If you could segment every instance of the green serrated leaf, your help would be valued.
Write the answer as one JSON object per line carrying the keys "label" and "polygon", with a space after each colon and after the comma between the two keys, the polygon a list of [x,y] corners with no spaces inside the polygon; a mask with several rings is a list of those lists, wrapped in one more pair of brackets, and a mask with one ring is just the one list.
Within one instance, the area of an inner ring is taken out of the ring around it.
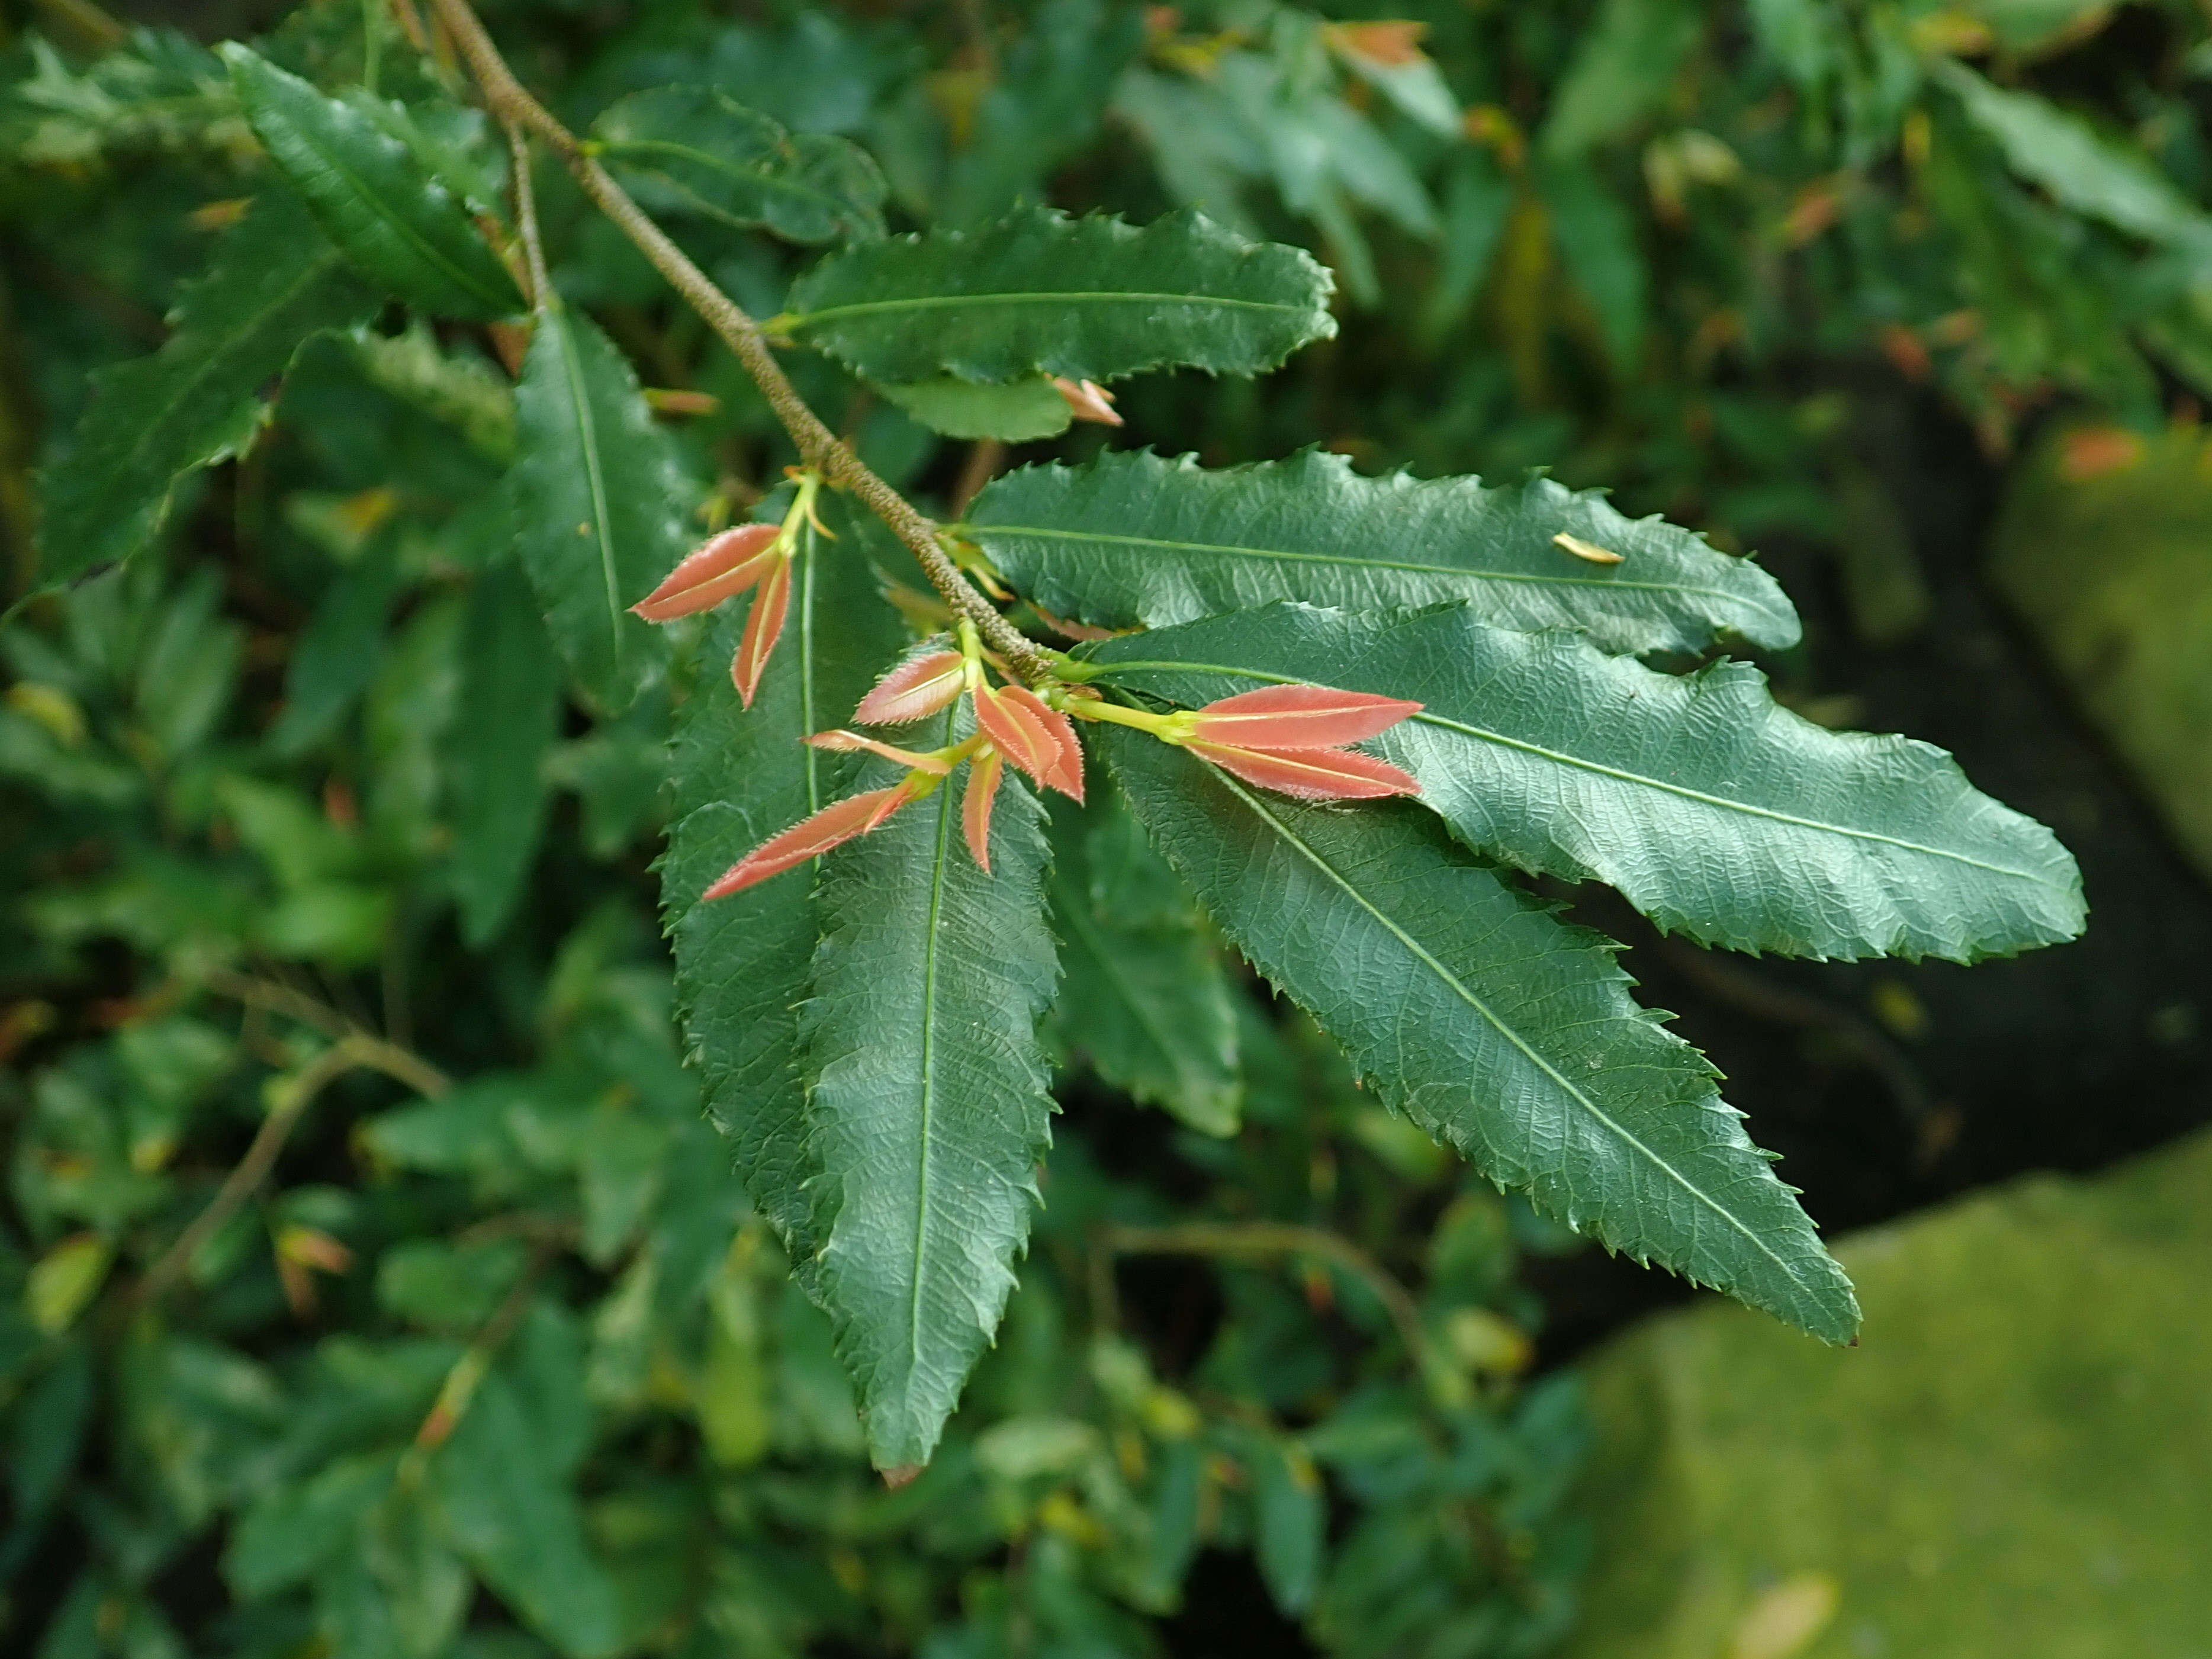
{"label": "green serrated leaf", "polygon": [[1274,368],[1301,345],[1334,335],[1328,272],[1299,248],[1249,241],[1192,211],[1177,212],[1140,229],[1109,216],[1072,219],[1047,209],[1027,209],[974,232],[942,231],[866,244],[824,260],[793,286],[784,329],[872,380],[904,386],[945,376],[996,383],[1051,374],[1102,382],[1166,365],[1250,375]]}
{"label": "green serrated leaf", "polygon": [[1060,434],[1070,425],[1073,415],[1068,401],[1046,379],[1038,378],[991,384],[943,377],[909,385],[878,386],[880,394],[918,422],[943,435],[965,440],[994,438],[1010,442],[1031,441]]}
{"label": "green serrated leaf", "polygon": [[2186,245],[2202,252],[2212,252],[2212,220],[2146,157],[2099,133],[2088,123],[2031,93],[2000,88],[1957,62],[1943,61],[1933,70],[1938,80],[1958,97],[1969,119],[1996,143],[2016,173],[2048,191],[2060,204],[2154,241]]}
{"label": "green serrated leaf", "polygon": [[479,949],[503,927],[523,890],[543,832],[547,799],[546,759],[559,733],[562,708],[560,666],[526,579],[514,564],[503,562],[479,577],[471,593],[463,640],[460,709],[447,741],[453,793],[453,884],[465,943]]}
{"label": "green serrated leaf", "polygon": [[285,372],[305,342],[325,331],[356,327],[374,317],[380,301],[354,277],[298,198],[279,187],[264,192],[219,246],[210,274],[185,291],[173,316],[173,333],[157,353],[95,374],[94,398],[66,452],[45,475],[40,583],[50,587],[136,555],[161,529],[178,484],[188,473],[242,452],[268,417],[270,381]]}
{"label": "green serrated leaf", "polygon": [[565,308],[539,312],[516,396],[517,460],[512,472],[517,544],[557,648],[589,696],[606,714],[619,714],[662,667],[667,649],[661,631],[629,612],[678,562],[691,544],[683,512],[691,495],[672,437],[655,424],[628,359],[590,319]]}
{"label": "green serrated leaf", "polygon": [[409,147],[349,103],[325,97],[309,83],[279,69],[234,41],[220,48],[252,131],[287,180],[304,197],[324,229],[361,272],[405,302],[436,314],[489,320],[522,311],[523,300],[512,278],[446,186],[428,173]]}
{"label": "green serrated leaf", "polygon": [[[1162,626],[1287,599],[1362,611],[1468,599],[1485,620],[1508,629],[1578,628],[1608,651],[1695,650],[1723,629],[1776,649],[1799,640],[1798,617],[1777,583],[1759,565],[1717,551],[1697,535],[1655,518],[1629,520],[1595,491],[1571,492],[1547,478],[1492,488],[1470,477],[1419,482],[1402,474],[1362,477],[1344,457],[1311,450],[1285,460],[1217,471],[1143,452],[1107,453],[1084,467],[1027,467],[995,480],[975,498],[964,528],[1021,592],[1054,612],[1101,627]],[[1559,534],[1622,556],[1618,563],[1591,562],[1555,541]]]}
{"label": "green serrated leaf", "polygon": [[[1002,783],[991,827],[992,872],[979,870],[963,843],[960,818],[966,769],[935,793],[825,859],[820,893],[823,932],[801,1022],[809,1071],[808,1147],[818,1164],[816,1229],[823,1242],[817,1291],[836,1329],[838,1351],[857,1388],[872,1460],[883,1469],[927,1462],[969,1370],[994,1334],[1015,1280],[1011,1261],[1027,1243],[1036,1165],[1049,1142],[1048,1072],[1033,1027],[1052,997],[1057,971],[1042,891],[1048,856],[1042,808],[1024,785],[1009,775]],[[877,763],[863,771],[862,787],[890,782],[894,774]]]}
{"label": "green serrated leaf", "polygon": [[811,872],[790,874],[702,907],[696,896],[753,847],[833,800],[832,757],[799,741],[808,733],[842,724],[896,652],[903,637],[896,614],[878,598],[858,528],[840,497],[820,502],[836,542],[803,536],[784,639],[764,673],[750,711],[743,709],[726,671],[742,627],[744,602],[728,605],[705,644],[702,681],[682,707],[672,753],[676,818],[660,872],[665,920],[675,954],[679,1012],[690,1056],[703,1075],[706,1109],[735,1146],[735,1162],[755,1205],[778,1231],[794,1264],[805,1273],[817,1252],[805,1187],[811,1170],[805,1143],[803,1094],[797,1054],[799,1012],[818,932]]}
{"label": "green serrated leaf", "polygon": [[1304,682],[1419,700],[1425,708],[1372,744],[1421,780],[1423,801],[1472,847],[1533,872],[1607,881],[1662,927],[1728,948],[1844,959],[1885,954],[1971,961],[2075,937],[2086,915],[2077,869],[2050,830],[1972,789],[1948,754],[1909,738],[1829,732],[1776,705],[1755,667],[1723,659],[1686,678],[1662,674],[1563,632],[1528,635],[1488,628],[1462,605],[1394,615],[1358,615],[1285,605],[1103,642],[1091,653],[1115,681],[1192,707],[1265,684]]}
{"label": "green serrated leaf", "polygon": [[1061,1036],[1106,1081],[1208,1135],[1224,1136],[1237,1132],[1241,1088],[1236,1019],[1227,978],[1182,884],[1110,792],[1097,791],[1085,808],[1060,799],[1052,802],[1053,872],[1050,886],[1054,926],[1060,939],[1065,988],[1054,1016]]}
{"label": "green serrated leaf", "polygon": [[1496,1182],[1526,1191],[1537,1207],[1613,1248],[1709,1284],[1832,1342],[1848,1340],[1858,1321],[1849,1285],[1790,1194],[1717,1092],[1711,1065],[1632,1000],[1609,940],[1565,922],[1453,846],[1441,826],[1408,801],[1340,807],[1304,805],[1251,788],[1188,755],[1117,727],[1099,733],[1107,757],[1139,817],[1229,935],[1268,978],[1310,1011],[1386,1103],[1457,1148]]}
{"label": "green serrated leaf", "polygon": [[789,240],[809,243],[881,236],[887,184],[872,156],[845,138],[822,133],[792,134],[781,123],[708,86],[672,86],[629,94],[610,106],[592,125],[602,161],[620,176],[644,205],[655,210],[697,213],[738,227],[763,226]]}

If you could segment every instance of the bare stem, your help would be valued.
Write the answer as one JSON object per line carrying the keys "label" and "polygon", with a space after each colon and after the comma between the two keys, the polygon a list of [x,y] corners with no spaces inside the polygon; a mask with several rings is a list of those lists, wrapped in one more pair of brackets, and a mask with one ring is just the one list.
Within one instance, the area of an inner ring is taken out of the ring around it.
{"label": "bare stem", "polygon": [[954,611],[972,619],[990,643],[1023,678],[1035,683],[1051,675],[1052,658],[1012,627],[955,567],[937,540],[937,526],[872,470],[820,420],[792,386],[757,323],[707,277],[588,153],[580,141],[518,82],[467,0],[433,0],[436,13],[458,45],[496,119],[534,131],[562,158],[588,197],[628,237],[738,358],[790,435],[804,463],[858,498],[914,553],[933,586]]}
{"label": "bare stem", "polygon": [[527,133],[519,123],[510,121],[506,125],[512,157],[513,186],[519,228],[524,248],[530,289],[529,297],[534,309],[555,305],[556,297],[547,270],[539,230]]}

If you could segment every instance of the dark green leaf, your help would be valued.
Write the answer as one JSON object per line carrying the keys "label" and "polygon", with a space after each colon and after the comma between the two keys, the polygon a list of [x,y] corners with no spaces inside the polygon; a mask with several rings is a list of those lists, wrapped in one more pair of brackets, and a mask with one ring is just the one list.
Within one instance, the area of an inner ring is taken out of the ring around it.
{"label": "dark green leaf", "polygon": [[729,605],[707,639],[702,678],[679,714],[671,765],[676,792],[674,827],[660,871],[665,917],[674,949],[679,1007],[690,1057],[703,1074],[707,1110],[735,1146],[735,1161],[755,1204],[776,1228],[797,1267],[806,1271],[817,1251],[809,1221],[802,1086],[797,1057],[798,1014],[818,932],[811,871],[789,874],[702,907],[696,896],[750,849],[834,799],[831,757],[799,743],[805,734],[842,724],[896,653],[902,636],[895,614],[878,598],[861,531],[838,498],[822,502],[836,541],[804,537],[783,641],[763,675],[751,710],[743,709],[726,668],[743,624],[743,602]]}
{"label": "dark green leaf", "polygon": [[1253,1459],[1255,1551],[1262,1576],[1279,1609],[1294,1618],[1309,1606],[1322,1576],[1327,1516],[1326,1498],[1318,1473],[1302,1450],[1289,1446],[1261,1444]]}
{"label": "dark green leaf", "polygon": [[134,556],[161,528],[179,483],[191,471],[243,452],[268,416],[270,382],[284,372],[303,343],[322,331],[357,326],[374,315],[379,301],[356,281],[295,197],[273,188],[260,195],[243,222],[222,240],[210,274],[185,291],[173,316],[174,331],[158,353],[101,371],[94,377],[94,396],[66,452],[45,476],[40,582],[48,587]]}
{"label": "dark green leaf", "polygon": [[684,514],[691,495],[671,436],[655,425],[629,360],[590,319],[564,308],[539,312],[517,394],[518,457],[511,477],[517,544],[557,648],[590,697],[606,714],[617,714],[629,707],[666,659],[661,631],[629,613],[629,607],[646,596],[688,551],[691,538]]}
{"label": "dark green leaf", "polygon": [[1594,25],[1580,34],[1572,64],[1555,90],[1540,140],[1547,153],[1562,157],[1574,156],[1630,130],[1663,103],[1675,74],[1701,32],[1700,9],[1690,0],[1607,0]]}
{"label": "dark green leaf", "polygon": [[881,395],[921,423],[945,435],[960,439],[996,438],[1009,442],[1031,441],[1056,434],[1067,428],[1073,419],[1070,404],[1046,379],[1039,377],[994,384],[944,377],[908,385],[878,386]]}
{"label": "dark green leaf", "polygon": [[362,273],[410,305],[437,314],[476,319],[498,319],[522,310],[524,302],[512,278],[446,186],[429,174],[406,145],[349,104],[325,97],[307,82],[277,68],[241,45],[228,42],[221,50],[253,131],[288,181],[304,197],[324,229]]}
{"label": "dark green leaf", "polygon": [[593,1659],[615,1650],[620,1638],[620,1610],[614,1584],[586,1546],[581,1508],[522,1390],[501,1367],[485,1377],[436,1463],[436,1496],[453,1544],[490,1587],[532,1627],[571,1659]]}
{"label": "dark green leaf", "polygon": [[[992,873],[978,869],[963,842],[960,819],[965,768],[935,793],[827,858],[820,887],[823,936],[801,1020],[808,1066],[808,1146],[818,1164],[816,1226],[822,1239],[818,1292],[836,1328],[839,1353],[856,1384],[872,1458],[879,1468],[927,1463],[970,1369],[992,1337],[1015,1280],[1011,1261],[1026,1244],[1037,1164],[1049,1142],[1048,1073],[1033,1027],[1052,997],[1057,969],[1042,891],[1047,859],[1042,810],[1025,785],[1009,775],[1000,791],[991,830]],[[863,787],[893,781],[880,762],[863,771]]]}
{"label": "dark green leaf", "polygon": [[1272,981],[1314,1013],[1385,1103],[1462,1152],[1487,1176],[1606,1244],[1713,1285],[1830,1341],[1847,1340],[1858,1322],[1848,1282],[1714,1085],[1711,1064],[1631,1000],[1608,940],[1565,922],[1453,846],[1440,826],[1409,802],[1316,807],[1255,790],[1182,753],[1121,728],[1101,728],[1105,751],[1139,817],[1234,941]]}
{"label": "dark green leaf", "polygon": [[[1607,650],[1699,649],[1724,629],[1767,647],[1786,647],[1800,637],[1796,611],[1768,573],[1656,518],[1631,521],[1595,492],[1571,492],[1546,477],[1492,489],[1472,477],[1421,482],[1401,474],[1365,478],[1341,456],[1310,451],[1285,460],[1213,471],[1142,452],[1117,452],[1081,467],[1027,467],[994,482],[976,497],[965,527],[1024,595],[1056,613],[1101,627],[1160,626],[1286,599],[1353,609],[1393,608],[1464,598],[1491,623],[1521,629],[1578,627]],[[1554,541],[1561,532],[1625,556],[1616,564],[1591,563]]]}
{"label": "dark green leaf", "polygon": [[1577,163],[1554,163],[1539,170],[1540,187],[1565,272],[1593,311],[1607,356],[1618,374],[1633,372],[1641,349],[1647,318],[1647,276],[1632,216],[1614,191],[1589,167]]}
{"label": "dark green leaf", "polygon": [[1958,96],[1971,122],[1997,143],[2015,173],[2046,191],[2060,204],[2147,239],[2212,252],[2212,221],[2145,156],[2100,133],[2085,121],[2031,93],[2000,88],[1960,64],[1946,61],[1936,71],[1941,82]]}
{"label": "dark green leaf", "polygon": [[1235,1015],[1226,976],[1181,883],[1145,841],[1142,831],[1110,793],[1094,790],[1087,809],[1058,799],[1052,805],[1054,855],[1050,892],[1066,980],[1055,1017],[1061,1036],[1107,1080],[1143,1103],[1164,1108],[1193,1128],[1218,1136],[1235,1133],[1241,1089]]}
{"label": "dark green leaf", "polygon": [[1027,209],[973,233],[944,231],[866,244],[823,261],[793,285],[784,328],[873,381],[907,385],[946,376],[995,383],[1050,374],[1101,382],[1170,364],[1246,375],[1270,370],[1303,344],[1334,335],[1328,272],[1298,248],[1249,242],[1192,211],[1178,212],[1140,229],[1106,216],[1071,219],[1046,209]]}
{"label": "dark green leaf", "polygon": [[1192,707],[1263,684],[1302,681],[1418,700],[1425,709],[1374,744],[1421,780],[1423,801],[1472,847],[1530,871],[1611,882],[1655,921],[1708,944],[1823,958],[1888,954],[1969,961],[2073,938],[2085,920],[2078,872],[2049,830],[1972,789],[1947,754],[1908,738],[1828,732],[1776,705],[1754,667],[1723,660],[1686,678],[1661,674],[1564,633],[1527,635],[1486,627],[1462,605],[1385,617],[1281,605],[1105,642],[1094,652],[1115,680]]}
{"label": "dark green leaf", "polygon": [[592,128],[603,160],[650,210],[696,212],[739,227],[763,225],[789,240],[811,243],[881,235],[881,206],[888,186],[872,157],[846,139],[822,133],[792,134],[779,122],[708,86],[673,86],[629,94],[601,113]]}
{"label": "dark green leaf", "polygon": [[312,619],[294,646],[286,674],[284,705],[268,739],[279,754],[299,755],[327,738],[375,677],[388,620],[401,585],[396,551],[389,540],[379,540],[362,550],[355,564],[327,588]]}
{"label": "dark green leaf", "polygon": [[545,761],[558,734],[562,708],[560,666],[522,572],[504,561],[479,577],[471,595],[462,646],[463,679],[459,713],[447,744],[453,793],[454,886],[464,939],[479,948],[503,928],[536,856],[546,804]]}

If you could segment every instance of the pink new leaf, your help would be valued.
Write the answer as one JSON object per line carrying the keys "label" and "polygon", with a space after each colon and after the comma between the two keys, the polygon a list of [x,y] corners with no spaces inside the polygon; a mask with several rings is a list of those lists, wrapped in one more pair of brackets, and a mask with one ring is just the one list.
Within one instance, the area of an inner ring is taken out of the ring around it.
{"label": "pink new leaf", "polygon": [[708,887],[702,896],[702,902],[726,897],[812,859],[872,829],[913,796],[909,781],[856,795],[831,805],[754,848]]}
{"label": "pink new leaf", "polygon": [[1080,804],[1084,799],[1083,760],[1080,743],[1072,721],[1026,687],[1010,684],[1000,695],[1025,711],[1051,740],[1055,752],[1042,781]]}
{"label": "pink new leaf", "polygon": [[684,559],[651,594],[630,609],[647,622],[665,623],[705,610],[754,585],[777,556],[773,550],[781,532],[777,525],[749,523],[720,532]]}
{"label": "pink new leaf", "polygon": [[1398,768],[1358,750],[1331,749],[1287,750],[1262,750],[1194,739],[1187,744],[1191,751],[1250,783],[1301,799],[1311,799],[1374,798],[1419,793],[1419,781]]}
{"label": "pink new leaf", "polygon": [[752,604],[732,667],[732,680],[745,708],[750,708],[769,657],[781,636],[787,612],[791,589],[791,560],[778,557]]}
{"label": "pink new leaf", "polygon": [[860,702],[853,717],[862,724],[901,724],[920,720],[948,706],[958,697],[963,687],[963,659],[957,651],[937,650],[908,657],[889,671]]}
{"label": "pink new leaf", "polygon": [[1243,747],[1276,750],[1333,747],[1371,738],[1421,710],[1419,702],[1305,684],[1270,686],[1219,700],[1195,712],[1194,734],[1203,739]]}
{"label": "pink new leaf", "polygon": [[1003,758],[997,750],[986,746],[975,758],[963,804],[963,828],[967,844],[978,866],[988,874],[990,871],[988,840],[993,805],[1003,776]]}

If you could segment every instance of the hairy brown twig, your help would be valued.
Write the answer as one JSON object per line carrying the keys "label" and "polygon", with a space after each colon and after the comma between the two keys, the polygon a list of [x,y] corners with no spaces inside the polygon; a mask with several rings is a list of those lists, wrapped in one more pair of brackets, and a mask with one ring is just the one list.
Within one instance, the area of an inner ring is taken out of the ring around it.
{"label": "hairy brown twig", "polygon": [[791,384],[758,324],[716,286],[596,161],[583,144],[518,81],[467,0],[433,0],[436,14],[462,53],[495,119],[536,133],[560,156],[594,204],[615,223],[731,349],[768,400],[807,465],[856,497],[891,530],[916,557],[931,582],[954,611],[972,620],[987,640],[1024,678],[1035,682],[1051,674],[1051,656],[1018,631],[957,569],[939,544],[937,526],[877,474],[823,423]]}

